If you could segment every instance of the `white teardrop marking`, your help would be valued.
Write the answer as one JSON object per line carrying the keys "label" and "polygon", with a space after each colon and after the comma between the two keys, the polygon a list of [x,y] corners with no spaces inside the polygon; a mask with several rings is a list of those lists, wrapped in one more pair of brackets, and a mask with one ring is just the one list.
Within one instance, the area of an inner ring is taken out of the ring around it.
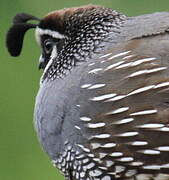
{"label": "white teardrop marking", "polygon": [[153,109],[151,110],[147,110],[135,112],[130,114],[132,116],[144,115],[153,114],[157,113],[157,110]]}
{"label": "white teardrop marking", "polygon": [[92,101],[100,101],[111,98],[117,95],[114,93],[110,93],[112,94],[107,94],[99,96],[97,96],[89,99]]}
{"label": "white teardrop marking", "polygon": [[106,84],[95,84],[91,86],[87,89],[93,90],[91,89],[96,89],[104,87]]}
{"label": "white teardrop marking", "polygon": [[85,117],[80,117],[80,120],[86,122],[92,121],[91,120],[91,118],[87,117],[83,116]]}
{"label": "white teardrop marking", "polygon": [[100,128],[105,126],[105,123],[103,122],[99,122],[101,123],[88,123],[87,126],[89,128]]}
{"label": "white teardrop marking", "polygon": [[129,110],[129,107],[121,107],[121,108],[111,111],[105,114],[107,115],[111,115],[115,114],[122,113]]}

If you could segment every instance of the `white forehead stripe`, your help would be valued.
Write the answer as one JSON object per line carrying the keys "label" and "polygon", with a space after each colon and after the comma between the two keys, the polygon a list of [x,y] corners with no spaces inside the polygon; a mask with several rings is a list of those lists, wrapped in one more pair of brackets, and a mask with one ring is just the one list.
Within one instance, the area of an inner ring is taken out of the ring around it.
{"label": "white forehead stripe", "polygon": [[46,29],[42,29],[38,27],[36,27],[35,34],[37,42],[40,43],[40,36],[44,35],[48,35],[53,37],[54,38],[61,39],[65,38],[65,36],[56,31],[54,31]]}

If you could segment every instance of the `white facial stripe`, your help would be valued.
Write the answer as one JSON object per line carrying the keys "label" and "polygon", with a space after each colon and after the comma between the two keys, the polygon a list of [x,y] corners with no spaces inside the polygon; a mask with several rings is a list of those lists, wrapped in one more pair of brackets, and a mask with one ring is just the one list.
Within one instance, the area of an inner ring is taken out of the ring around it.
{"label": "white facial stripe", "polygon": [[42,82],[44,75],[52,63],[54,58],[57,56],[57,51],[56,46],[54,46],[51,54],[50,59],[44,70],[44,71],[41,77],[40,84],[41,86]]}
{"label": "white facial stripe", "polygon": [[44,35],[48,35],[53,37],[54,38],[61,39],[65,38],[65,36],[56,31],[54,31],[46,29],[45,30],[38,27],[37,27],[35,31],[35,34],[37,42],[40,44],[40,36]]}
{"label": "white facial stripe", "polygon": [[50,59],[45,68],[43,74],[45,74],[47,70],[52,63],[54,58],[56,57],[57,53],[57,51],[56,46],[54,46],[51,54]]}

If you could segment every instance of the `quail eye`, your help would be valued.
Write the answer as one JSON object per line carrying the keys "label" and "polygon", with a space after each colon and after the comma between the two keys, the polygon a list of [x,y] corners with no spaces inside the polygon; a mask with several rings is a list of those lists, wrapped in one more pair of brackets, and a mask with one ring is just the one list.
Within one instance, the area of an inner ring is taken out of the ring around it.
{"label": "quail eye", "polygon": [[54,42],[51,40],[47,39],[46,41],[45,39],[44,46],[45,51],[47,54],[51,53],[51,52],[53,48]]}

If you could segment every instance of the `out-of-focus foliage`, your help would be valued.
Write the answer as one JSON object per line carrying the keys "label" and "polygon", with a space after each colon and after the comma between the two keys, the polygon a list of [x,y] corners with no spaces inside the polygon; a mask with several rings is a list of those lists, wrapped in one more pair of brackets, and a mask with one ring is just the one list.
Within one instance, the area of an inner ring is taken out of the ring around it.
{"label": "out-of-focus foliage", "polygon": [[41,149],[37,140],[33,125],[33,113],[35,97],[39,86],[39,79],[41,72],[39,72],[37,67],[38,63],[38,58],[40,54],[40,50],[34,39],[34,31],[32,30],[26,34],[23,50],[21,56],[17,58],[10,57],[5,47],[5,37],[7,30],[11,24],[12,17],[17,13],[24,12],[32,14],[38,17],[42,17],[47,13],[51,11],[67,7],[78,6],[86,4],[98,4],[115,9],[131,16],[159,11],[169,11],[169,0],[92,0],[39,0],[1,0],[0,5],[0,85],[0,160],[0,180],[62,180],[64,179],[60,173],[52,166],[46,154]]}

